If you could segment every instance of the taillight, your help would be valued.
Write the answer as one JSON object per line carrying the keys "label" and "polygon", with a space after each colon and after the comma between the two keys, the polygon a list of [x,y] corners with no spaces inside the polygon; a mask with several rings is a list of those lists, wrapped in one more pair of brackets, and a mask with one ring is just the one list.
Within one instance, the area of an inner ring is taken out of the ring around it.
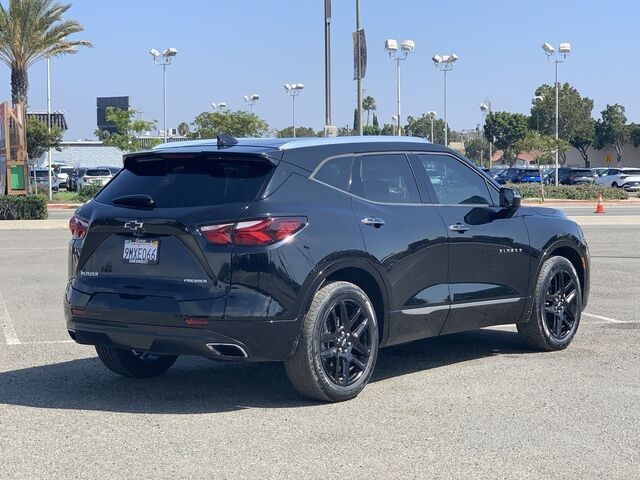
{"label": "taillight", "polygon": [[73,239],[80,239],[84,238],[87,232],[88,227],[88,223],[77,216],[75,214],[69,221],[69,228],[71,232]]}
{"label": "taillight", "polygon": [[200,230],[204,238],[210,243],[216,245],[260,246],[265,246],[277,243],[286,239],[300,230],[307,224],[307,219],[303,217],[277,217],[264,219],[247,221],[242,221],[235,224],[227,224],[211,225],[200,227]]}

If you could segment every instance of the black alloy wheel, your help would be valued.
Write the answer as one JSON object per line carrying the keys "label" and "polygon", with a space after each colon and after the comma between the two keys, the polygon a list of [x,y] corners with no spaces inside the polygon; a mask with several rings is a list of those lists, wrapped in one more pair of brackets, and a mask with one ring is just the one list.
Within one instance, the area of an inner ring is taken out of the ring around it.
{"label": "black alloy wheel", "polygon": [[532,348],[547,351],[561,350],[567,347],[573,339],[579,326],[582,309],[582,294],[581,285],[574,265],[566,257],[554,256],[545,261],[540,271],[533,294],[534,302],[530,318],[527,322],[517,324],[518,331],[523,340]]}
{"label": "black alloy wheel", "polygon": [[345,281],[338,281],[324,285],[317,291],[304,318],[302,329],[296,348],[292,355],[285,363],[287,374],[294,388],[305,397],[322,401],[344,401],[356,397],[364,388],[372,376],[376,363],[379,346],[377,317],[371,302],[363,290],[356,285]]}
{"label": "black alloy wheel", "polygon": [[337,386],[352,386],[366,371],[371,359],[371,343],[374,336],[371,331],[373,325],[364,307],[351,299],[343,299],[336,302],[325,314],[319,340],[318,354],[325,373]]}
{"label": "black alloy wheel", "polygon": [[578,317],[578,292],[574,281],[569,272],[563,270],[559,270],[553,275],[549,281],[545,299],[544,313],[545,319],[545,323],[550,335],[555,339],[561,341],[571,334]]}

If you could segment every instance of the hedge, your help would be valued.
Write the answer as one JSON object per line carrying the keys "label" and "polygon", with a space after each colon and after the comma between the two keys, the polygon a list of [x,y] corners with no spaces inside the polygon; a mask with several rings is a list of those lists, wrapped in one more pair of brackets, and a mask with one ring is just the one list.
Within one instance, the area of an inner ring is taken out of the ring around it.
{"label": "hedge", "polygon": [[25,196],[0,196],[0,220],[23,220],[46,219],[48,216],[47,204],[48,198],[43,195],[27,195]]}
{"label": "hedge", "polygon": [[91,199],[99,192],[103,185],[91,184],[87,184],[79,189],[78,194],[78,199],[82,202],[86,202]]}
{"label": "hedge", "polygon": [[[591,184],[589,185],[544,185],[544,189],[545,199],[593,200],[597,199],[600,194],[604,199],[609,200],[623,200],[629,198],[629,194],[624,190],[620,188],[613,188]],[[523,198],[541,198],[540,184],[536,183],[526,184],[521,183],[519,184],[507,184],[506,186],[518,190]]]}

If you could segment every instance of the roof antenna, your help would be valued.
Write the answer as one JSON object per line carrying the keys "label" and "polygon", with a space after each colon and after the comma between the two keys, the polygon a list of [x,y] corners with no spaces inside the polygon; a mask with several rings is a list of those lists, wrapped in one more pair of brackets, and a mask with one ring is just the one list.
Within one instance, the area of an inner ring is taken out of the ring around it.
{"label": "roof antenna", "polygon": [[238,140],[232,136],[227,134],[221,133],[217,135],[217,146],[220,148],[234,145],[238,144]]}

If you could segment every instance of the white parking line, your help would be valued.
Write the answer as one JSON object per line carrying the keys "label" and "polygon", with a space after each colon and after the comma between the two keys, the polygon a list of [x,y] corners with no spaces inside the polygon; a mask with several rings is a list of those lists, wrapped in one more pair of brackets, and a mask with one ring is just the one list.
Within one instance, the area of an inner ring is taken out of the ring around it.
{"label": "white parking line", "polygon": [[17,345],[21,343],[14,328],[13,323],[10,317],[3,298],[0,292],[0,325],[2,329],[7,345]]}
{"label": "white parking line", "polygon": [[600,315],[583,312],[582,316],[584,316],[611,323],[635,323],[633,322],[625,321],[612,318]]}

